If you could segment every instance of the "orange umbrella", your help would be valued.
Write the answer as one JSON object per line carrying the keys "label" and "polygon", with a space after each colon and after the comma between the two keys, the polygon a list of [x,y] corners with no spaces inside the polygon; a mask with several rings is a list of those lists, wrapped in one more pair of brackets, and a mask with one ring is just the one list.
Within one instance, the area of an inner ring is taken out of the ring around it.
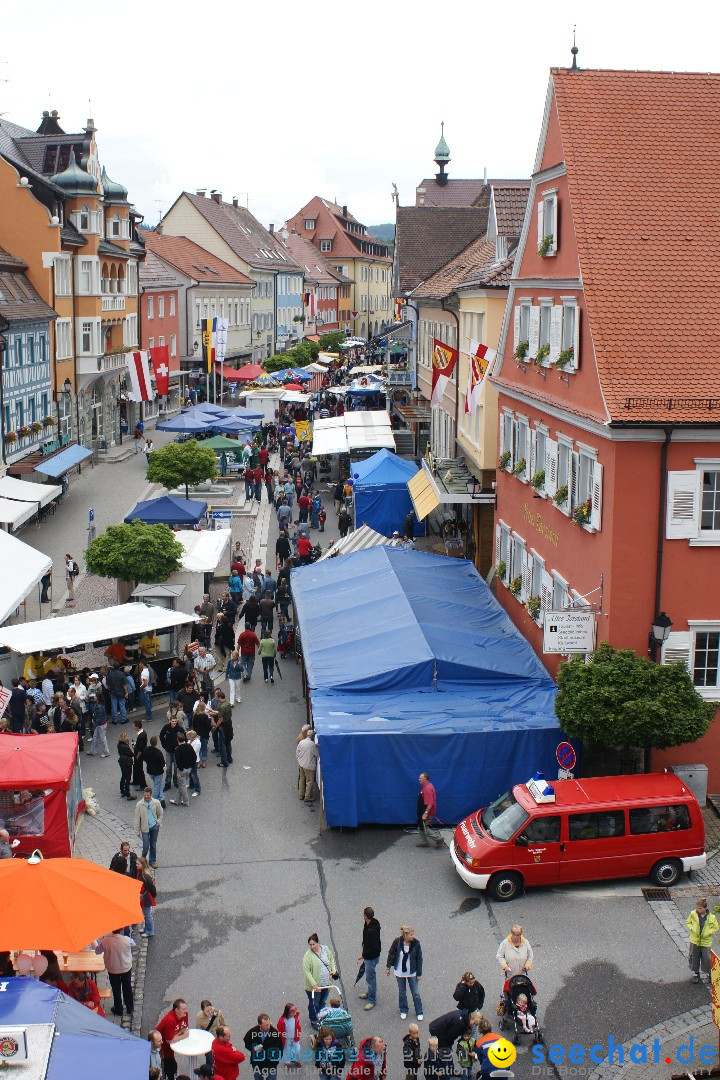
{"label": "orange umbrella", "polygon": [[139,881],[79,858],[63,858],[45,859],[33,857],[29,860],[15,858],[0,860],[0,950],[50,950],[79,951],[96,938],[117,928],[139,922],[143,919],[139,899],[141,885]]}

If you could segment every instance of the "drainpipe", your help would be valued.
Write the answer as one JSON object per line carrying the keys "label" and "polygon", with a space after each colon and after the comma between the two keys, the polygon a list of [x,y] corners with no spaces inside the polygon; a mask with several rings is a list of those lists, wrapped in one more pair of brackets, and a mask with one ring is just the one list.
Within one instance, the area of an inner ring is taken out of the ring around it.
{"label": "drainpipe", "polygon": [[[660,483],[656,563],[655,592],[655,605],[652,618],[661,611],[662,576],[667,492],[667,462],[668,448],[672,438],[673,425],[664,426],[665,438],[661,448],[660,469]],[[652,659],[657,660],[658,649],[657,645],[652,643]]]}

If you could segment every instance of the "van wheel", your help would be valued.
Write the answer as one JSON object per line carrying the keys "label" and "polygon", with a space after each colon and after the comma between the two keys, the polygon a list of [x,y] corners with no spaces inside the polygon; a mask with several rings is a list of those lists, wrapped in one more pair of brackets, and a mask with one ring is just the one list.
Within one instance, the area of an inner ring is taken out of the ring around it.
{"label": "van wheel", "polygon": [[522,890],[523,881],[520,875],[514,872],[507,871],[498,873],[492,876],[487,887],[487,891],[492,899],[502,902],[510,901],[518,896]]}
{"label": "van wheel", "polygon": [[653,883],[659,887],[672,887],[677,883],[682,874],[682,865],[677,859],[667,858],[657,862],[651,870],[650,877]]}

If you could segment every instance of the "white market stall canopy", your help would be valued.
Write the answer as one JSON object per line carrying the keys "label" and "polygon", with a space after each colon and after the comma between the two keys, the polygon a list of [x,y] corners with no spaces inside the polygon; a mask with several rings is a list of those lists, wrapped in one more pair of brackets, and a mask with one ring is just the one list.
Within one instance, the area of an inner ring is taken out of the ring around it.
{"label": "white market stall canopy", "polygon": [[36,514],[38,510],[38,503],[33,503],[21,502],[4,498],[0,498],[0,523],[8,525],[15,529],[24,523]]}
{"label": "white market stall canopy", "polygon": [[0,529],[0,565],[11,568],[12,572],[0,573],[0,623],[4,622],[26,597],[41,578],[52,567],[52,560],[47,556]]}
{"label": "white market stall canopy", "polygon": [[347,453],[351,450],[388,448],[394,450],[395,444],[389,415],[385,410],[349,412],[340,417],[332,417],[315,420],[313,424],[313,454],[318,455],[340,453]]}
{"label": "white market stall canopy", "polygon": [[310,400],[311,394],[297,391],[284,390],[281,395],[281,400],[286,403],[305,404]]}
{"label": "white market stall canopy", "polygon": [[182,570],[197,573],[212,573],[216,570],[225,549],[228,545],[231,535],[231,529],[220,529],[216,530],[205,530],[197,532],[185,530],[175,533],[174,538],[180,542],[184,550],[184,554],[182,558]]}
{"label": "white market stall canopy", "polygon": [[13,626],[0,626],[0,644],[18,653],[27,654],[38,651],[46,654],[112,637],[129,637],[140,636],[152,630],[183,625],[196,621],[196,616],[140,603],[131,603]]}
{"label": "white market stall canopy", "polygon": [[0,497],[15,500],[21,502],[38,504],[43,507],[62,494],[62,486],[32,483],[3,475],[0,479]]}
{"label": "white market stall canopy", "polygon": [[349,554],[354,551],[358,551],[377,546],[389,545],[390,541],[387,537],[364,524],[358,529],[335,542],[332,546],[325,550],[318,561],[322,561],[332,557]]}

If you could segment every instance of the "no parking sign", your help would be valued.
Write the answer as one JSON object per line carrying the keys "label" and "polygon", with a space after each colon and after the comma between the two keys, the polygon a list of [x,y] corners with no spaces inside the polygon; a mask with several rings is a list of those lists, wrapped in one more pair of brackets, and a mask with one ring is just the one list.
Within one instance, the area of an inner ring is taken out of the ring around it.
{"label": "no parking sign", "polygon": [[556,749],[556,755],[559,767],[558,775],[558,779],[572,779],[574,776],[573,770],[576,764],[577,758],[575,750],[569,742],[564,741],[559,743]]}

